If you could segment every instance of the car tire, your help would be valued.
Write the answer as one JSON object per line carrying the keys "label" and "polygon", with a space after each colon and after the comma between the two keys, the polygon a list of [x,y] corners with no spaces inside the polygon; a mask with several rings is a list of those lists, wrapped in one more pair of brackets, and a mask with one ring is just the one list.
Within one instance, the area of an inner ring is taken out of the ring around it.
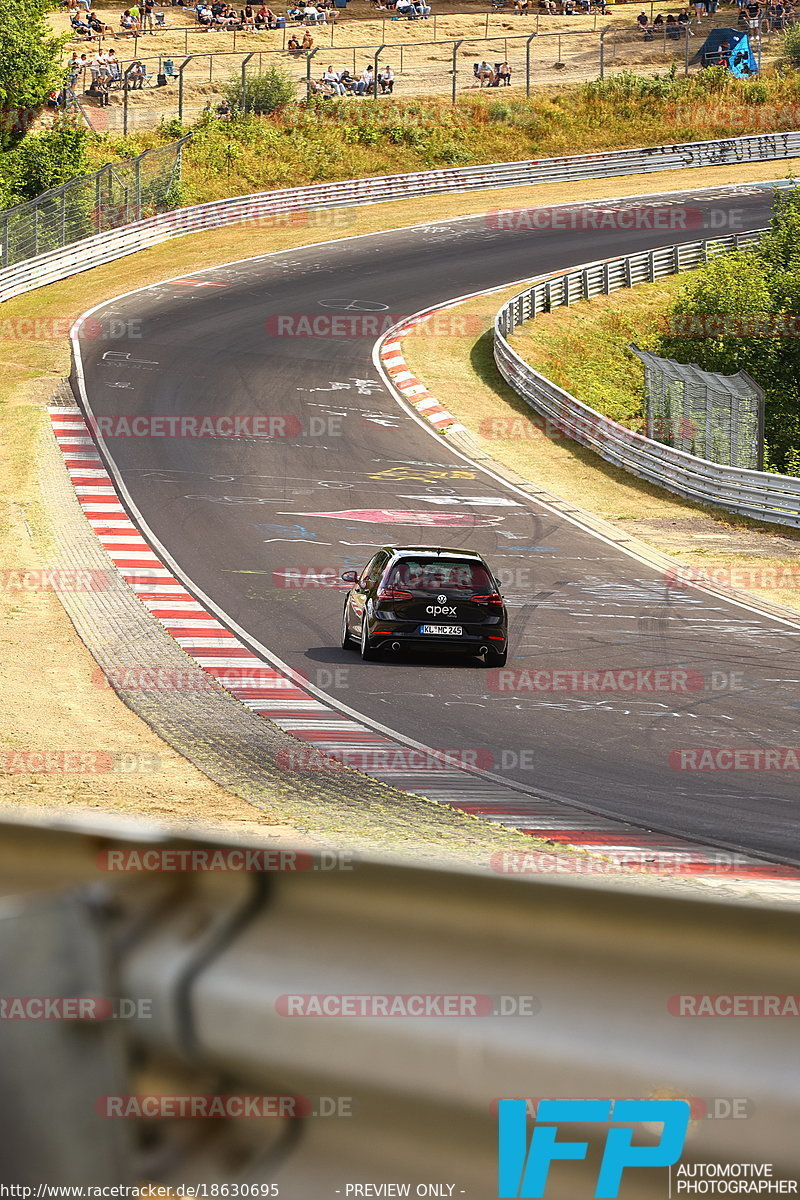
{"label": "car tire", "polygon": [[376,652],[372,645],[367,632],[368,627],[366,614],[362,621],[362,629],[360,643],[360,651],[362,660],[367,661],[375,660]]}
{"label": "car tire", "polygon": [[486,652],[484,658],[484,666],[494,668],[505,666],[507,661],[507,646],[501,652],[490,648]]}
{"label": "car tire", "polygon": [[355,650],[356,644],[348,629],[347,618],[348,605],[346,601],[343,611],[341,637],[341,648],[347,650]]}

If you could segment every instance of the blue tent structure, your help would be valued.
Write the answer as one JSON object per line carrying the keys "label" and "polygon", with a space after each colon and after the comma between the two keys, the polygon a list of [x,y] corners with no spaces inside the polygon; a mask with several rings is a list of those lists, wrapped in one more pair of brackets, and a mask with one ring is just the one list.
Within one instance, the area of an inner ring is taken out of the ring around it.
{"label": "blue tent structure", "polygon": [[724,52],[728,58],[730,74],[739,77],[748,77],[756,74],[758,70],[757,62],[751,50],[748,32],[727,28],[716,28],[711,31],[699,51],[698,56],[703,67],[717,64],[724,43],[728,42],[728,48]]}

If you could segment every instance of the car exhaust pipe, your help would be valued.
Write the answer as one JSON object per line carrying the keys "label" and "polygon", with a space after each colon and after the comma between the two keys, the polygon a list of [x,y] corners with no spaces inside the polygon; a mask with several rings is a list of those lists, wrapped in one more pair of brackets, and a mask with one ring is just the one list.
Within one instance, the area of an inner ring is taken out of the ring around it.
{"label": "car exhaust pipe", "polygon": [[479,655],[483,655],[487,653],[489,648],[487,646],[483,646],[480,648]]}
{"label": "car exhaust pipe", "polygon": [[396,641],[391,643],[391,649],[394,651],[398,651],[401,647],[399,642]]}

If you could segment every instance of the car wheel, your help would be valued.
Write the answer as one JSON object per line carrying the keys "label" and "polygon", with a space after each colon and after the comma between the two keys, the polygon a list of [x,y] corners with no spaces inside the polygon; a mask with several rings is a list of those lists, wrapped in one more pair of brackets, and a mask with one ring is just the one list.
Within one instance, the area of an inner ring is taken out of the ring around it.
{"label": "car wheel", "polygon": [[360,643],[361,660],[367,661],[374,660],[376,653],[373,648],[367,632],[368,628],[366,614],[365,614],[362,621],[362,627]]}
{"label": "car wheel", "polygon": [[501,651],[495,650],[491,648],[486,651],[484,658],[484,666],[493,668],[505,666],[507,661],[507,646]]}
{"label": "car wheel", "polygon": [[347,618],[348,604],[346,601],[343,611],[341,637],[341,648],[348,650],[355,649],[355,643],[349,631],[348,627]]}

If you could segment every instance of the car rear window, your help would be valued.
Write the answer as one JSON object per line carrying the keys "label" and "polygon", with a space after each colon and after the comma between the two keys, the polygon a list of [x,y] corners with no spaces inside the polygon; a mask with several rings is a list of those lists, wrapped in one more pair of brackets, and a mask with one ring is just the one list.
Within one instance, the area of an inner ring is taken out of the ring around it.
{"label": "car rear window", "polygon": [[471,594],[485,594],[494,590],[495,586],[488,571],[483,565],[457,560],[409,560],[401,560],[391,570],[385,582],[386,586],[413,591],[433,592],[442,591],[461,591]]}

